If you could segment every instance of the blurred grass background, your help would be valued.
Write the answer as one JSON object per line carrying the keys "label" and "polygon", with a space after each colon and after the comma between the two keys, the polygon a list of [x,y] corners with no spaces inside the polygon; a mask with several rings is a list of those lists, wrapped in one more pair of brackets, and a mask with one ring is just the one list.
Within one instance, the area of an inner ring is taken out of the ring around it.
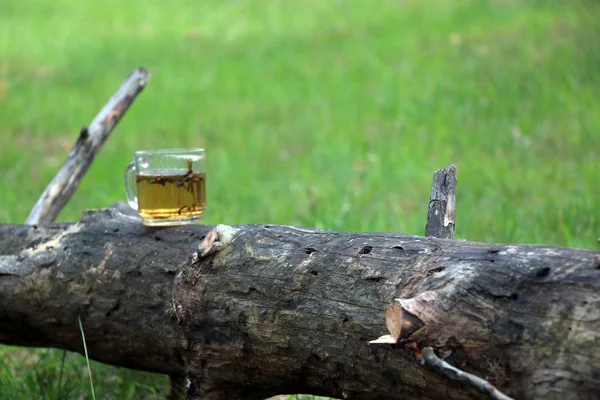
{"label": "blurred grass background", "polygon": [[[592,0],[376,0],[265,0],[147,1],[3,0],[0,4],[0,187],[0,223],[22,223],[41,192],[63,163],[82,125],[88,124],[133,67],[144,65],[152,73],[151,81],[109,139],[58,220],[77,220],[83,209],[104,207],[124,198],[123,171],[135,150],[190,146],[206,148],[209,204],[206,224],[277,223],[349,231],[390,231],[423,234],[432,172],[453,162],[458,168],[457,237],[476,241],[530,243],[597,248],[600,234],[599,165],[600,131],[600,2]],[[82,357],[57,351],[0,347],[0,398],[91,398]],[[99,398],[138,399],[164,396],[166,378],[93,364]]]}

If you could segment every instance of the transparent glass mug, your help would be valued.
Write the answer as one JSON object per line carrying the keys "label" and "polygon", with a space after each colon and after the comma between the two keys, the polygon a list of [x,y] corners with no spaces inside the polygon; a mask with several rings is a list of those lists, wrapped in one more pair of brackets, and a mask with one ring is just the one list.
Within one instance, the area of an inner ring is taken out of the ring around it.
{"label": "transparent glass mug", "polygon": [[206,202],[205,153],[204,149],[189,148],[191,149],[173,149],[138,151],[134,153],[134,161],[129,164],[125,171],[125,185],[128,203],[130,207],[138,211],[144,225],[151,226],[168,226],[189,224],[201,219],[207,206]]}

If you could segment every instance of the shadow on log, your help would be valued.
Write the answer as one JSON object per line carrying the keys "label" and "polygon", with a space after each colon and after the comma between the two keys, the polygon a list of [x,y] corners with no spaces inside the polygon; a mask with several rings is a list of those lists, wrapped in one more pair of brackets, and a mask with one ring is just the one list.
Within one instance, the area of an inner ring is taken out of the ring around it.
{"label": "shadow on log", "polygon": [[[600,252],[534,245],[496,245],[385,233],[346,233],[270,225],[219,226],[215,228],[199,225],[154,230],[141,225],[138,219],[111,209],[86,212],[80,222],[44,226],[0,225],[0,343],[55,348],[83,352],[77,317],[81,316],[90,358],[110,364],[188,378],[189,397],[205,399],[262,398],[281,393],[309,393],[341,398],[372,399],[479,399],[475,391],[451,382],[431,369],[419,366],[410,347],[431,347],[451,365],[486,379],[508,395],[517,398],[600,399]],[[397,297],[405,318],[399,344],[369,346],[368,342],[386,332],[384,310]]]}

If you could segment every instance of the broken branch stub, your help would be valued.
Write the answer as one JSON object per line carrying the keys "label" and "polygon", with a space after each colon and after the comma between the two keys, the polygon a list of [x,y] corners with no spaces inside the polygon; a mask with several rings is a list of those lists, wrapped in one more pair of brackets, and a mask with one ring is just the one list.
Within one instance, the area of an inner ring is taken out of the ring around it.
{"label": "broken branch stub", "polygon": [[199,247],[200,257],[204,257],[208,255],[222,250],[232,242],[238,229],[225,225],[219,224],[208,233]]}
{"label": "broken branch stub", "polygon": [[[442,302],[436,291],[425,291],[418,296],[397,299],[389,306],[386,312],[386,326],[390,334],[382,336],[375,340],[370,341],[370,344],[397,343],[400,337],[403,325],[402,316],[405,315],[417,320],[422,327],[407,333],[405,345],[411,349],[420,363],[431,367],[451,380],[460,382],[479,391],[494,400],[513,400],[494,387],[491,383],[475,375],[462,371],[436,356],[433,349],[429,347],[421,350],[420,346],[424,343],[443,343],[452,338],[459,341],[460,334],[448,336],[449,332],[455,333],[453,328],[443,326],[444,317],[440,313],[440,306]],[[453,164],[447,168],[438,170],[434,173],[426,226],[426,236],[447,239],[454,239],[454,225],[456,206],[456,170]],[[422,279],[424,273],[426,278],[430,273],[441,272],[444,267],[421,271],[417,270],[415,275],[410,278],[409,282]],[[414,328],[414,324],[407,319],[407,328]],[[462,316],[457,316],[454,324],[459,325]],[[411,284],[406,293],[411,295],[413,291]],[[465,320],[465,325],[470,322]]]}
{"label": "broken branch stub", "polygon": [[454,239],[456,204],[456,188],[457,182],[456,173],[456,169],[454,165],[450,165],[449,167],[436,170],[434,174],[428,209],[428,213],[425,231],[425,236],[449,239]]}
{"label": "broken branch stub", "polygon": [[386,327],[389,333],[388,335],[384,335],[375,340],[370,341],[369,344],[387,343],[392,344],[397,343],[402,331],[403,322],[402,319],[402,310],[398,302],[395,301],[389,305],[386,311]]}

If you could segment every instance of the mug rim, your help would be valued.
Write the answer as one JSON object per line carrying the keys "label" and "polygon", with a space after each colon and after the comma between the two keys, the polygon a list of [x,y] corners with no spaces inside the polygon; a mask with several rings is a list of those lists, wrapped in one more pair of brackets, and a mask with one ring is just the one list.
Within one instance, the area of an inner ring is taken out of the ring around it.
{"label": "mug rim", "polygon": [[202,148],[171,148],[169,149],[143,150],[136,151],[133,153],[137,156],[138,155],[143,155],[164,154],[171,154],[194,153],[204,153],[206,149]]}

